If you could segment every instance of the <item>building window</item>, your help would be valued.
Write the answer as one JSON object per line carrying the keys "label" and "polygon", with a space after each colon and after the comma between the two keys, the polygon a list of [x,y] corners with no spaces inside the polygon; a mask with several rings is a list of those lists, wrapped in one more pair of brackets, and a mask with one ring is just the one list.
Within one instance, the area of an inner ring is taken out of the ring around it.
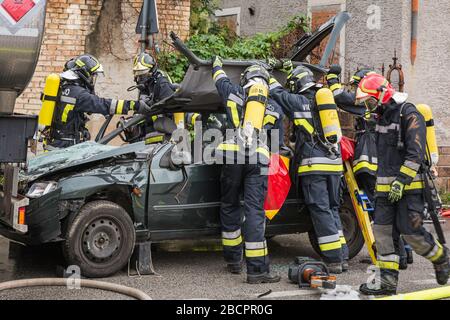
{"label": "building window", "polygon": [[239,36],[240,34],[240,22],[241,8],[239,7],[235,7],[233,8],[226,8],[221,10],[217,10],[215,11],[215,15],[219,24],[220,25],[226,27],[237,35]]}

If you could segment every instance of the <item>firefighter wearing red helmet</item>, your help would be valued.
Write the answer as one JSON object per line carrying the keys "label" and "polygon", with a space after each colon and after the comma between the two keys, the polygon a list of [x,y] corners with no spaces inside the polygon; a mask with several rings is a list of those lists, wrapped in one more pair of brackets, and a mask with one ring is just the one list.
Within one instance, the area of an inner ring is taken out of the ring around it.
{"label": "firefighter wearing red helmet", "polygon": [[[372,110],[368,110],[364,105],[360,106],[355,106],[356,94],[357,89],[362,79],[367,76],[376,73],[370,69],[362,69],[357,71],[351,78],[349,82],[351,87],[350,91],[345,90],[339,79],[342,71],[340,65],[332,65],[326,77],[327,83],[329,87],[333,92],[336,103],[340,109],[355,115],[355,128],[356,132],[355,137],[356,141],[355,152],[353,160],[353,171],[358,185],[365,193],[373,204],[375,203],[375,197],[376,175],[378,164],[376,141],[376,115]],[[412,249],[409,245],[405,243],[396,229],[394,240],[398,243],[400,254],[400,270],[407,270],[408,264],[413,264],[413,256]]]}
{"label": "firefighter wearing red helmet", "polygon": [[371,74],[362,79],[357,90],[356,99],[356,104],[365,104],[368,110],[373,110],[378,114],[376,127],[378,162],[376,193],[376,201],[374,219],[374,233],[376,241],[377,255],[377,264],[380,269],[380,277],[361,285],[360,290],[365,295],[385,295],[396,294],[398,281],[399,257],[398,247],[394,245],[393,234],[394,226],[398,229],[405,240],[409,243],[416,253],[430,260],[434,266],[437,282],[442,285],[447,283],[450,270],[447,249],[424,228],[422,218],[425,207],[424,192],[424,165],[426,150],[426,124],[423,117],[412,103],[407,102],[407,94],[396,92],[392,86],[383,76],[376,74]]}

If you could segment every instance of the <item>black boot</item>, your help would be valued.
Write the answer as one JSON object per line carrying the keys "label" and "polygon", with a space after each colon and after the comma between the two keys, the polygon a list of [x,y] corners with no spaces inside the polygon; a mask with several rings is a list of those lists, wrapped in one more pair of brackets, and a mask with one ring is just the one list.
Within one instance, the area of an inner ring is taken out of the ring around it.
{"label": "black boot", "polygon": [[413,258],[413,250],[410,248],[404,248],[406,249],[407,257],[407,263],[409,264],[413,264],[414,259]]}
{"label": "black boot", "polygon": [[247,282],[250,284],[273,283],[280,282],[281,278],[279,275],[272,274],[269,272],[265,272],[267,273],[257,274],[248,274],[247,277]]}
{"label": "black boot", "polygon": [[348,260],[344,260],[342,264],[342,272],[347,272],[349,269],[349,262]]}
{"label": "black boot", "polygon": [[398,271],[392,270],[381,269],[380,273],[380,278],[378,279],[375,278],[369,283],[362,284],[359,289],[362,294],[367,295],[379,296],[380,295],[395,295],[397,290],[398,278]]}
{"label": "black boot", "polygon": [[242,270],[242,264],[240,263],[228,263],[227,265],[227,269],[230,273],[235,274],[241,274]]}
{"label": "black boot", "polygon": [[446,285],[448,281],[449,277],[450,270],[448,254],[448,250],[445,246],[444,249],[444,253],[439,259],[434,262],[433,261],[434,270],[435,268],[436,279],[439,285]]}
{"label": "black boot", "polygon": [[406,270],[408,267],[407,256],[401,256],[399,262],[399,269],[402,270]]}

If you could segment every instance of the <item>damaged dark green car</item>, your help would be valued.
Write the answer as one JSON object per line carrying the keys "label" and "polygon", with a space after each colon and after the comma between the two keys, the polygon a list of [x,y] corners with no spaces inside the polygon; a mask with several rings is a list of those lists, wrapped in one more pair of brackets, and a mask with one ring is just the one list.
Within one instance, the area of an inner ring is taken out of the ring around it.
{"label": "damaged dark green car", "polygon": [[[65,149],[53,151],[30,160],[27,171],[21,173],[19,193],[29,200],[29,204],[24,207],[26,228],[17,229],[0,206],[0,234],[10,239],[29,245],[38,245],[51,242],[61,242],[67,264],[80,266],[82,274],[89,277],[104,277],[114,274],[127,264],[137,243],[185,239],[220,238],[220,165],[197,164],[175,165],[169,160],[174,144],[168,139],[155,145],[139,142],[118,147],[106,145],[128,128],[142,120],[137,116],[105,136],[107,122],[95,142],[88,142]],[[172,35],[173,44],[186,55],[191,65],[176,94],[152,107],[152,114],[169,114],[175,112],[200,112],[205,120],[212,114],[224,113],[211,78],[211,62],[198,60],[176,36]],[[267,236],[309,232],[315,250],[319,252],[308,212],[293,187],[279,214],[266,225]],[[330,36],[324,56],[329,55],[344,24],[349,19],[348,14],[342,13],[321,27],[318,31],[299,40],[292,56],[294,61],[304,61],[312,50],[326,37]],[[364,243],[350,200],[345,196],[340,210],[351,258],[357,255]],[[242,71],[252,61],[224,61],[224,67],[231,79],[236,81]],[[324,73],[320,66],[312,66],[319,76]],[[0,191],[0,204],[4,195]],[[162,133],[169,135],[171,131]]]}

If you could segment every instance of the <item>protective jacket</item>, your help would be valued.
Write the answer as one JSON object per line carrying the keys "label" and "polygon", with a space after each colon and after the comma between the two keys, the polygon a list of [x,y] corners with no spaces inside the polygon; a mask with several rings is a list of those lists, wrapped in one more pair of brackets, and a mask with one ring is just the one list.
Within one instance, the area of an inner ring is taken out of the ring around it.
{"label": "protective jacket", "polygon": [[376,186],[377,196],[381,196],[386,197],[390,190],[391,183],[396,179],[405,185],[405,193],[414,194],[422,193],[424,186],[421,168],[424,162],[426,146],[426,125],[423,117],[412,103],[398,102],[391,100],[391,102],[382,109],[376,126],[378,158],[377,184]]}
{"label": "protective jacket", "polygon": [[149,97],[154,103],[158,102],[170,96],[175,92],[176,88],[172,83],[167,75],[161,71],[157,71],[145,84],[144,88],[140,92],[141,95],[145,95]]}
{"label": "protective jacket", "polygon": [[340,151],[338,147],[331,151],[319,140],[316,128],[318,127],[318,111],[315,104],[315,90],[309,90],[303,95],[288,93],[276,80],[272,79],[270,87],[270,94],[276,102],[282,106],[284,112],[293,122],[295,127],[296,143],[296,158],[301,159],[300,163],[295,163],[298,165],[298,173],[300,176],[307,175],[322,174],[341,175],[343,171],[342,159],[340,155]]}
{"label": "protective jacket", "polygon": [[93,91],[89,89],[79,80],[65,80],[63,77],[61,87],[61,94],[54,114],[50,136],[48,143],[52,146],[60,148],[71,146],[90,139],[90,134],[86,127],[88,119],[86,115],[92,113],[105,115],[126,114],[131,110],[137,110],[139,107],[139,101],[108,99],[98,97]]}
{"label": "protective jacket", "polygon": [[[257,146],[253,155],[249,155],[248,151],[237,141],[240,140],[236,137],[229,139],[225,136],[225,141],[219,145],[216,151],[217,156],[237,159],[243,156],[248,160],[249,157],[257,157],[257,163],[264,164],[268,164],[270,157],[269,148],[272,142],[270,140],[270,131],[273,129],[279,129],[279,141],[273,142],[278,144],[278,148],[282,144],[283,136],[282,120],[283,114],[281,106],[274,100],[269,98],[267,102],[264,118],[263,127],[267,134],[267,139],[259,140]],[[213,78],[219,94],[223,100],[227,115],[227,128],[232,129],[237,129],[241,127],[245,111],[246,94],[244,89],[240,86],[232,83],[222,68],[216,67],[213,71]]]}
{"label": "protective jacket", "polygon": [[[140,95],[144,95],[148,97],[147,99],[152,102],[150,104],[156,103],[172,95],[176,91],[176,87],[172,83],[169,76],[163,72],[158,70],[155,74],[146,81],[144,85],[140,90]],[[147,134],[154,131],[153,122],[159,117],[154,115],[155,116],[148,116],[145,122],[145,126],[144,131],[142,138]]]}

